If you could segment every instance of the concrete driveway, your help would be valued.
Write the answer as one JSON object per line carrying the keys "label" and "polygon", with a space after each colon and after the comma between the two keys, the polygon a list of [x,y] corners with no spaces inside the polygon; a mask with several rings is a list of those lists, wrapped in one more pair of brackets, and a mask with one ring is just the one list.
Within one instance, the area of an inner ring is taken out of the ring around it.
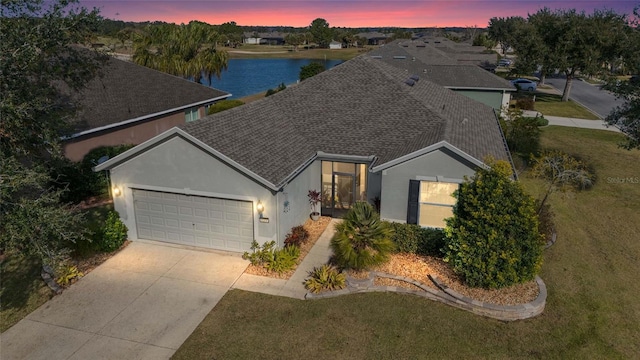
{"label": "concrete driveway", "polygon": [[217,253],[166,246],[160,243],[144,242],[133,242],[126,248],[87,275],[77,283],[36,310],[0,336],[0,356],[3,360],[16,359],[167,359],[173,354],[217,303],[230,287],[242,274],[249,263],[237,255]]}

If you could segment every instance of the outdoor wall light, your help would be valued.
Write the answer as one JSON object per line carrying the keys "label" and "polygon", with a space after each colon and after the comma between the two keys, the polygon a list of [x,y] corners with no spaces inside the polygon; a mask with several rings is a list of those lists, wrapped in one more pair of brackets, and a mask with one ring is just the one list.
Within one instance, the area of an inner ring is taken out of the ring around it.
{"label": "outdoor wall light", "polygon": [[257,212],[259,213],[260,217],[262,217],[264,210],[264,205],[260,202],[262,201],[258,201],[258,202],[256,206]]}
{"label": "outdoor wall light", "polygon": [[121,189],[119,187],[115,186],[114,186],[112,190],[113,196],[119,197],[122,193]]}

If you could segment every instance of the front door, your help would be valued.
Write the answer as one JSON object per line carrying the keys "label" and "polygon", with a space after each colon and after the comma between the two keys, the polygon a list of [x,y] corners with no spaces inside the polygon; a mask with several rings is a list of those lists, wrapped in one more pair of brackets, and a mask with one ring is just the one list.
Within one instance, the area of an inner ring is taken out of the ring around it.
{"label": "front door", "polygon": [[333,173],[333,217],[341,217],[353,206],[355,199],[355,177],[353,174],[339,173]]}

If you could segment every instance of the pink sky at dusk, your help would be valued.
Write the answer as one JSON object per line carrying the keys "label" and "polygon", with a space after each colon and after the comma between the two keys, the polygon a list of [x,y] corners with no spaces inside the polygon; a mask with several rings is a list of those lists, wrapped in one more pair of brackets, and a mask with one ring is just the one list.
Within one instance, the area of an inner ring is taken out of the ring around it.
{"label": "pink sky at dusk", "polygon": [[640,5],[640,0],[605,1],[542,1],[520,0],[423,0],[419,1],[319,0],[289,0],[285,1],[255,0],[185,0],[179,1],[135,0],[130,1],[114,0],[81,0],[81,5],[89,8],[100,7],[102,16],[112,19],[127,21],[162,21],[178,23],[187,23],[193,19],[213,24],[235,21],[238,25],[249,26],[287,26],[302,27],[307,26],[316,18],[323,18],[333,27],[421,27],[470,26],[487,27],[490,17],[525,16],[545,6],[551,9],[575,9],[589,13],[596,9],[612,9],[620,14],[632,14],[634,6]]}

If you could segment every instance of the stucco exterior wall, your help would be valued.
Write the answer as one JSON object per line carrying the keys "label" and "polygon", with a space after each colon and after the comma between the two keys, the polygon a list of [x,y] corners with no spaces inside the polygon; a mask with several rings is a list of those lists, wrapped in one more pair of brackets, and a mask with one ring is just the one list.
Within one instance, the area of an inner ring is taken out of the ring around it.
{"label": "stucco exterior wall", "polygon": [[[123,194],[114,198],[114,207],[129,230],[129,239],[138,240],[134,215],[132,189],[134,188],[249,201],[254,203],[254,237],[260,243],[270,240],[276,240],[276,197],[270,190],[183,139],[179,137],[174,137],[112,169],[111,174],[112,187],[119,187]],[[256,207],[258,200],[265,206],[264,217],[270,218],[269,223],[260,223]]]}
{"label": "stucco exterior wall", "polygon": [[[301,173],[289,183],[285,186],[283,191],[278,194],[278,213],[280,230],[279,235],[280,244],[282,246],[287,233],[295,226],[302,225],[310,217],[311,209],[308,199],[308,191],[313,189],[317,190],[321,190],[321,160],[316,160]],[[288,201],[289,207],[285,209],[284,202]],[[317,209],[320,213],[321,204],[318,204]]]}
{"label": "stucco exterior wall", "polygon": [[450,151],[446,149],[441,149],[423,155],[390,168],[382,171],[381,190],[381,218],[392,221],[399,222],[406,222],[407,216],[408,195],[409,187],[409,180],[435,180],[436,176],[442,179],[457,180],[461,180],[466,176],[473,176],[475,167],[473,164]]}
{"label": "stucco exterior wall", "polygon": [[[91,150],[97,147],[104,146],[112,146],[126,144],[132,144],[137,145],[149,139],[174,127],[185,123],[185,111],[180,111],[173,114],[146,121],[142,121],[128,126],[124,126],[82,136],[65,142],[64,149],[66,157],[73,161],[81,161],[86,154]],[[205,112],[204,107],[199,107],[200,118],[205,117]]]}

